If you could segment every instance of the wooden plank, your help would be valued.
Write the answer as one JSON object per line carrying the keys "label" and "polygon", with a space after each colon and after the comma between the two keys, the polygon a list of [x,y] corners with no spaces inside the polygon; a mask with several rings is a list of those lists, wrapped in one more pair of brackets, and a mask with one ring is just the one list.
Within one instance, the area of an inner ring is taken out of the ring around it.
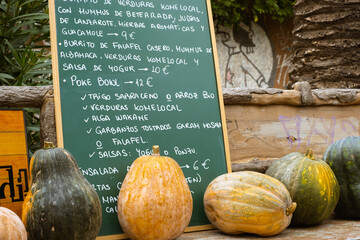
{"label": "wooden plank", "polygon": [[0,132],[0,155],[18,155],[27,154],[26,138],[24,130],[23,132]]}
{"label": "wooden plank", "polygon": [[[7,186],[2,189],[6,197],[7,198],[0,198],[0,206],[4,203],[8,203],[12,201],[11,196],[10,198],[11,189],[10,185],[13,184],[14,190],[14,194],[13,199],[19,199],[23,198],[26,194],[22,196],[22,192],[18,192],[19,188],[26,189],[27,187],[25,183],[24,176],[28,176],[27,170],[29,165],[27,164],[28,160],[27,155],[14,155],[12,156],[0,156],[0,190],[1,188],[1,186]],[[22,187],[17,186],[22,184]],[[5,183],[10,183],[8,184],[2,185]],[[2,194],[1,190],[0,192],[0,196]]]}
{"label": "wooden plank", "polygon": [[9,208],[19,216],[21,216],[22,204],[28,190],[29,185],[28,170],[28,158],[26,140],[26,134],[24,118],[24,114],[22,110],[0,110],[0,189],[0,206]]}
{"label": "wooden plank", "polygon": [[14,156],[0,156],[0,206],[9,208],[21,217],[22,207],[23,201],[27,193],[29,185],[28,182],[28,172],[27,155],[18,155]]}
{"label": "wooden plank", "polygon": [[343,106],[332,106],[302,107],[279,105],[227,105],[225,109],[227,118],[227,122],[231,159],[232,163],[245,163],[257,158],[261,161],[265,161],[281,157],[289,153],[296,151],[305,153],[307,148],[313,148],[316,157],[321,157],[327,147],[335,141],[348,136],[360,134],[360,118],[359,105]]}
{"label": "wooden plank", "polygon": [[24,124],[24,118],[23,113],[22,111],[6,110],[1,110],[0,113],[0,132],[7,132],[20,131],[24,132],[25,131]]}

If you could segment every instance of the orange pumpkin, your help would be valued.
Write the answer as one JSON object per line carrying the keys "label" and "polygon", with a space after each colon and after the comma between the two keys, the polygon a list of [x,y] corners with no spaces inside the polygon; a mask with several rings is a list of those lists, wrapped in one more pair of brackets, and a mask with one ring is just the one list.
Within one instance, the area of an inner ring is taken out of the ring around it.
{"label": "orange pumpkin", "polygon": [[9,209],[4,207],[0,207],[0,239],[3,240],[26,240],[27,238],[27,233],[24,225],[21,220],[17,215],[16,213]]}
{"label": "orange pumpkin", "polygon": [[175,239],[183,233],[190,221],[192,213],[193,203],[191,193],[186,181],[183,173],[176,161],[169,157],[160,156],[158,146],[153,146],[153,156],[141,156],[134,161],[123,182],[118,199],[118,216],[121,226],[128,237],[135,240],[162,240]]}
{"label": "orange pumpkin", "polygon": [[208,186],[204,195],[204,202],[205,212],[210,222],[217,228],[223,232],[229,234],[253,233],[262,236],[273,236],[283,231],[290,223],[294,211],[296,207],[296,203],[292,202],[290,195],[286,188],[281,182],[276,179],[261,173],[249,171],[243,171],[224,174],[214,179]]}

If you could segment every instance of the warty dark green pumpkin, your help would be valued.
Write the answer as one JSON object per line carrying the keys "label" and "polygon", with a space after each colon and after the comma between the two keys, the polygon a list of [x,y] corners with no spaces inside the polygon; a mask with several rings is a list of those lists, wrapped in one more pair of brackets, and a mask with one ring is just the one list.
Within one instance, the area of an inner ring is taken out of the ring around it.
{"label": "warty dark green pumpkin", "polygon": [[339,140],[330,145],[325,152],[323,158],[329,164],[336,176],[340,186],[340,198],[335,210],[336,214],[342,217],[349,218],[360,218],[360,137],[356,136],[351,136]]}
{"label": "warty dark green pumpkin", "polygon": [[271,176],[281,181],[287,188],[293,201],[297,202],[297,207],[294,213],[293,212],[292,224],[299,225],[311,225],[318,224],[329,217],[333,212],[338,201],[340,192],[338,183],[335,175],[329,166],[329,165],[320,159],[315,158],[311,149],[308,149],[305,155],[297,152],[291,153],[277,160],[267,169],[266,174]]}
{"label": "warty dark green pumpkin", "polygon": [[95,239],[100,229],[101,223],[101,206],[99,198],[94,189],[81,173],[77,163],[73,156],[67,150],[60,148],[55,148],[52,143],[46,143],[45,148],[36,152],[31,159],[30,164],[30,181],[31,185],[30,190],[23,203],[22,220],[27,230],[29,239],[34,240],[44,239],[49,240],[88,240]]}

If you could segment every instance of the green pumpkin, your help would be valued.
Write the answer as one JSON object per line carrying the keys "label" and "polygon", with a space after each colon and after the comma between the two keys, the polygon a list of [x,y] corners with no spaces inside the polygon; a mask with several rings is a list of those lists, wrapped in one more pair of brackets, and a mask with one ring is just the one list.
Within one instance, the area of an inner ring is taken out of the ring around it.
{"label": "green pumpkin", "polygon": [[297,225],[311,225],[318,224],[329,217],[333,212],[338,201],[339,197],[339,185],[335,176],[335,175],[329,166],[323,160],[314,158],[312,150],[309,149],[305,155],[297,152],[291,153],[277,160],[267,169],[266,174],[271,176],[281,181],[287,188],[293,201],[297,203],[297,207],[293,215],[292,224]]}
{"label": "green pumpkin", "polygon": [[41,239],[52,240],[90,240],[95,239],[100,229],[101,223],[101,207],[99,198],[94,189],[81,173],[77,164],[74,158],[67,150],[60,148],[56,148],[50,143],[46,143],[45,148],[36,152],[31,159],[30,164],[30,181],[31,185],[30,190],[23,203],[22,220],[26,228],[30,240],[37,240]]}
{"label": "green pumpkin", "polygon": [[349,218],[360,218],[360,137],[350,136],[337,141],[328,147],[324,154],[324,160],[330,165],[338,180],[340,187],[340,198],[338,204],[335,209],[336,214],[342,217]]}

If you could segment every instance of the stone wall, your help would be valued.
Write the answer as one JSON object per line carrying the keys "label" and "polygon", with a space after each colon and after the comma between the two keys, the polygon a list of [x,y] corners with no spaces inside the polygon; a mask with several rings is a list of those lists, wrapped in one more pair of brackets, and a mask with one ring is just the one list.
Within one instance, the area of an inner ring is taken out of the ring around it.
{"label": "stone wall", "polygon": [[293,61],[294,65],[293,69],[290,73],[291,82],[308,81],[312,88],[360,88],[360,0],[343,1],[341,0],[321,0],[317,1],[305,0],[297,0],[294,9],[294,38],[292,47],[294,55]]}

